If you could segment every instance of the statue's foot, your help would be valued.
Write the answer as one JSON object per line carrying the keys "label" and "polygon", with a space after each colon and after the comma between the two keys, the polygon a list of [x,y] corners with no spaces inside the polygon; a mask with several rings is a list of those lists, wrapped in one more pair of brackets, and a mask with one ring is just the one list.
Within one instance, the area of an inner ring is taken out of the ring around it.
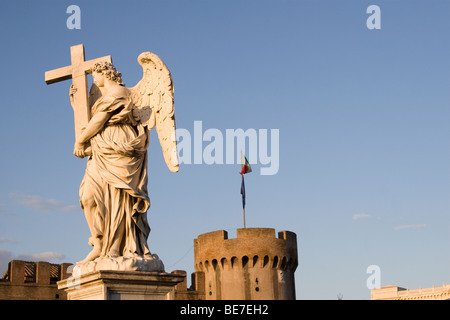
{"label": "statue's foot", "polygon": [[101,250],[97,248],[93,247],[95,248],[86,256],[86,258],[76,263],[78,265],[80,265],[86,263],[90,261],[92,261],[99,257],[100,257]]}
{"label": "statue's foot", "polygon": [[128,258],[133,258],[140,257],[137,253],[131,252],[127,252],[123,255]]}
{"label": "statue's foot", "polygon": [[115,258],[119,257],[119,251],[114,249],[111,249],[108,254],[109,257],[111,258]]}

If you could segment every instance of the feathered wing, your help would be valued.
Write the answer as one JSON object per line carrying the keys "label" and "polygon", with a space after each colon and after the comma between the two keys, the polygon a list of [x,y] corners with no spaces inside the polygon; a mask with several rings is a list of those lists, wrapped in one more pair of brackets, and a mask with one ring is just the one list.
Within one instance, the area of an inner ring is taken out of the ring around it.
{"label": "feathered wing", "polygon": [[171,172],[178,172],[179,166],[175,131],[174,100],[173,96],[174,90],[171,74],[167,67],[158,56],[150,52],[145,52],[139,55],[138,60],[143,69],[143,77],[136,86],[129,88],[133,102],[135,106],[133,112],[134,117],[150,130],[156,126],[158,136],[166,164]]}
{"label": "feathered wing", "polygon": [[92,108],[92,107],[95,103],[102,95],[102,93],[99,87],[94,83],[93,83],[90,89],[89,96],[89,107]]}

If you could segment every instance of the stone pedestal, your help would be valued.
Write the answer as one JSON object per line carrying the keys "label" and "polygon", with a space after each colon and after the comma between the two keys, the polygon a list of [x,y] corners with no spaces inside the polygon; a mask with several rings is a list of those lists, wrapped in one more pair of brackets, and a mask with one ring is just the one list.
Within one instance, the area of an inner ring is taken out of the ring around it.
{"label": "stone pedestal", "polygon": [[175,285],[183,281],[186,276],[173,273],[144,272],[140,271],[131,271],[101,270],[70,277],[58,282],[58,289],[63,289],[67,294],[67,300],[173,300],[175,296],[174,291]]}

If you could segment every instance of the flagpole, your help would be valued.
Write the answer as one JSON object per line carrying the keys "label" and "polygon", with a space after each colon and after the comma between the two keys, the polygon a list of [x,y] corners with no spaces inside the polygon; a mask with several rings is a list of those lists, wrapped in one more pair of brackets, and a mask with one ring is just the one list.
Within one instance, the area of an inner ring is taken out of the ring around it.
{"label": "flagpole", "polygon": [[[245,215],[245,205],[243,205],[243,218],[244,228],[246,228]],[[242,154],[242,149],[240,150],[241,160],[241,171],[242,171],[242,162],[243,164],[242,160],[243,158],[242,156],[243,152]],[[242,172],[241,173],[242,181],[242,185],[244,182],[244,174],[242,174]]]}
{"label": "flagpole", "polygon": [[[244,228],[246,228],[245,213],[245,206],[243,206],[243,218]],[[241,178],[242,176],[242,182],[244,182],[244,176],[242,173]]]}

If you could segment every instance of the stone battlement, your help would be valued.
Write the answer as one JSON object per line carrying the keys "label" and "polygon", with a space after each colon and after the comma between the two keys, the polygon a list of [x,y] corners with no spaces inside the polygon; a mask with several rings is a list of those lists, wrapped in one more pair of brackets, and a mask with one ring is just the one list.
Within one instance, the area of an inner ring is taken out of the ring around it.
{"label": "stone battlement", "polygon": [[58,290],[56,286],[56,282],[69,277],[70,275],[67,270],[71,263],[56,264],[52,264],[48,262],[34,262],[18,260],[13,260],[9,262],[8,269],[4,275],[0,280],[0,300],[20,299],[44,300],[65,299],[66,295],[64,291]]}
{"label": "stone battlement", "polygon": [[392,285],[388,285],[371,291],[371,299],[374,300],[446,300],[450,299],[450,284],[444,284],[444,286],[427,288],[413,289],[412,290]]}
{"label": "stone battlement", "polygon": [[236,238],[229,239],[226,230],[220,230],[199,235],[194,241],[194,258],[196,275],[202,275],[202,282],[197,289],[203,294],[206,300],[219,300],[224,299],[243,300],[284,300],[295,299],[295,289],[294,272],[298,265],[297,245],[296,234],[289,231],[280,231],[277,238],[273,228],[245,228],[237,229]]}
{"label": "stone battlement", "polygon": [[295,271],[298,265],[296,233],[288,231],[282,231],[278,233],[278,239],[275,235],[275,229],[269,228],[243,228],[237,230],[237,237],[229,240],[227,231],[221,230],[207,233],[200,235],[194,241],[195,263],[195,267],[197,271],[205,271],[206,268],[211,267],[216,268],[218,265],[221,269],[227,265],[233,268],[242,268],[248,265],[250,267],[264,267],[269,266],[272,268]]}

